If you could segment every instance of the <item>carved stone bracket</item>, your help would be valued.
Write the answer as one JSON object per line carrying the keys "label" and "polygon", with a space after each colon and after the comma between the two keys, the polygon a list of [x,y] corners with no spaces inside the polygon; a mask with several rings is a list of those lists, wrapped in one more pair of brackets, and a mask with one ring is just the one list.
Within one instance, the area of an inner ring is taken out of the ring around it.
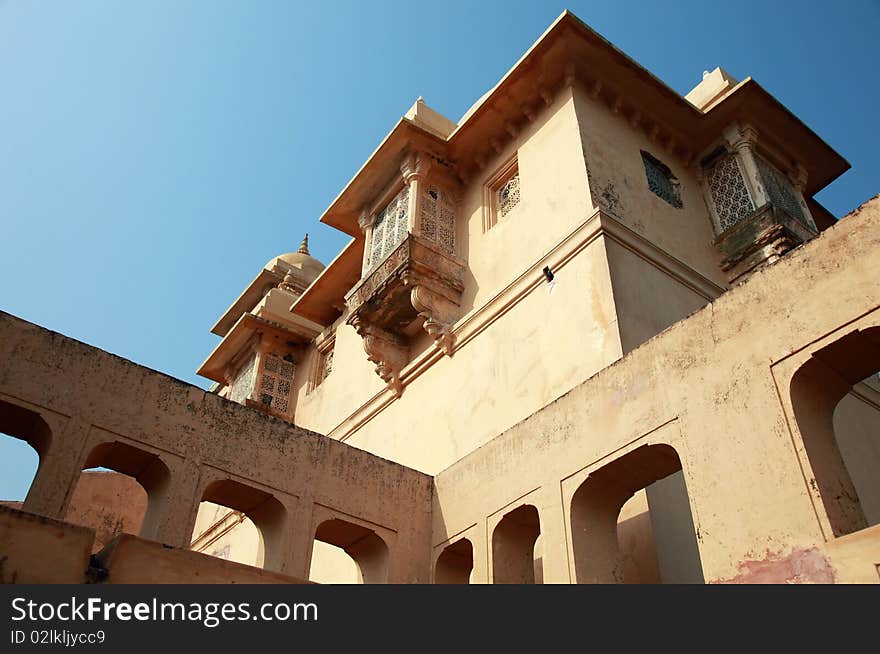
{"label": "carved stone bracket", "polygon": [[399,374],[408,361],[409,345],[419,327],[433,338],[435,346],[451,357],[454,351],[453,326],[460,313],[459,303],[463,289],[465,264],[426,239],[410,234],[391,254],[353,288],[346,297],[349,314],[348,324],[352,325],[363,339],[368,358],[376,364],[376,372],[399,396],[402,389]]}
{"label": "carved stone bracket", "polygon": [[452,302],[426,284],[416,284],[412,286],[411,301],[419,316],[424,319],[423,326],[424,330],[434,339],[435,345],[447,355],[452,356],[454,349],[454,337],[452,330],[458,310],[458,305]]}
{"label": "carved stone bracket", "polygon": [[397,397],[401,396],[403,387],[400,378],[401,371],[408,361],[408,348],[405,342],[398,336],[360,318],[349,321],[363,340],[363,345],[369,361],[376,365],[375,371],[386,384],[390,387]]}

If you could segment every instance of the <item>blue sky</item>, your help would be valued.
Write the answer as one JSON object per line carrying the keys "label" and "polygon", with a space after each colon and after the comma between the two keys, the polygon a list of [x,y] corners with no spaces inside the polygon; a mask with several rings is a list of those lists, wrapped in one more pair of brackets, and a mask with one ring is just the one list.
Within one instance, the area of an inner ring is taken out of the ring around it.
{"label": "blue sky", "polygon": [[[397,120],[419,96],[453,121],[498,80],[566,7],[682,95],[700,81],[702,71],[721,65],[738,79],[751,75],[852,163],[852,169],[817,197],[838,216],[880,191],[877,118],[880,9],[878,2],[665,2],[402,2],[186,1],[0,0],[0,309],[201,386],[209,385],[194,372],[218,340],[208,329],[269,258],[297,247],[304,232],[309,232],[313,254],[327,263],[348,240],[316,220]],[[0,498],[22,498],[36,466],[36,458],[22,442],[0,437]]]}

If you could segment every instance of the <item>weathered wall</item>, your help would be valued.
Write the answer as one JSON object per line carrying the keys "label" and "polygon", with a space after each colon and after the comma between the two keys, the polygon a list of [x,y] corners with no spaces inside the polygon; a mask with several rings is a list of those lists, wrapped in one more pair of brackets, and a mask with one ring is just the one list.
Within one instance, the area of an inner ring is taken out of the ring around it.
{"label": "weathered wall", "polygon": [[[463,191],[458,212],[458,254],[469,262],[462,308],[464,316],[456,325],[459,342],[454,357],[433,362],[430,349],[422,354],[427,338],[410,349],[413,362],[403,376],[414,379],[399,400],[383,398],[384,386],[366,360],[361,340],[341,317],[337,323],[333,373],[315,390],[306,395],[304,376],[300,383],[296,413],[296,423],[323,430],[352,444],[431,474],[440,471],[620,356],[605,245],[589,201],[586,172],[571,89],[566,89],[487,165],[484,176],[473,180]],[[522,201],[506,216],[484,234],[484,185],[515,154],[519,165]],[[549,263],[557,276],[552,295],[544,283],[541,269]],[[311,369],[315,364],[314,348],[302,365]],[[456,392],[449,392],[449,379],[455,379]]]}
{"label": "weathered wall", "polygon": [[[870,578],[880,557],[877,538],[829,535],[824,507],[814,487],[814,471],[804,453],[802,428],[793,415],[789,391],[791,378],[813,352],[857,329],[880,326],[880,262],[875,255],[880,244],[880,200],[874,200],[814,240],[641,346],[437,476],[434,517],[434,550],[464,533],[475,540],[475,579],[492,580],[492,533],[502,516],[523,503],[538,507],[541,523],[545,582],[574,581],[576,561],[571,531],[571,499],[586,480],[596,479],[605,466],[634,453],[660,451],[641,447],[671,445],[678,454],[686,483],[703,572],[707,581],[735,579],[750,560],[769,572],[762,580],[782,582],[794,574],[800,582]],[[647,479],[643,462],[618,471],[618,479],[639,475]],[[850,557],[855,548],[864,555],[856,564],[849,558],[836,565],[834,556]]]}
{"label": "weathered wall", "polygon": [[400,582],[427,580],[431,477],[231,402],[174,379],[5,314],[0,314],[0,401],[1,415],[22,407],[43,419],[51,431],[37,475],[24,504],[24,510],[55,518],[64,518],[82,468],[98,464],[89,456],[112,449],[117,466],[154,489],[141,535],[181,548],[188,548],[199,504],[207,488],[220,481],[229,502],[258,514],[272,503],[273,514],[263,516],[273,534],[277,559],[271,567],[280,572],[306,579],[317,520],[337,515],[381,534],[390,550],[388,578]]}
{"label": "weathered wall", "polygon": [[634,250],[626,248],[617,242],[611,240],[607,248],[614,298],[614,302],[623,353],[631,351],[672,324],[686,317],[705,305],[720,294],[721,288],[714,294],[710,285],[698,290],[686,285],[682,279],[676,279],[671,273],[663,271]]}
{"label": "weathered wall", "polygon": [[95,534],[95,530],[27,513],[0,504],[0,583],[6,584],[17,583],[84,583]]}
{"label": "weathered wall", "polygon": [[[726,285],[719,267],[719,255],[712,245],[714,235],[711,220],[694,169],[647,137],[643,131],[633,126],[626,116],[614,113],[605,103],[592,99],[581,87],[577,87],[574,98],[582,146],[590,176],[591,199],[595,207],[605,208],[636,233],[721,287]],[[653,193],[648,186],[641,151],[647,152],[668,166],[680,183],[681,208],[674,207]]]}
{"label": "weathered wall", "polygon": [[[333,373],[309,393],[306,373],[299,376],[295,422],[431,474],[440,471],[676,321],[682,319],[723,292],[725,285],[713,247],[711,223],[694,172],[661,151],[643,134],[576,86],[564,86],[541,112],[485,164],[484,171],[463,188],[458,208],[457,253],[469,263],[462,304],[463,317],[453,328],[459,343],[452,360],[437,360],[424,337],[411,346],[411,362],[402,375],[406,389],[401,399],[391,398],[365,357],[361,338],[340,318],[337,322]],[[523,199],[490,230],[484,232],[485,185],[516,155]],[[674,208],[649,191],[639,149],[651,152],[667,162],[682,182],[683,208]],[[549,264],[557,278],[552,296],[541,283],[543,266]],[[299,367],[310,372],[318,363],[312,347]],[[448,393],[449,379],[455,379],[456,393]],[[493,380],[490,393],[484,387],[486,378]]]}
{"label": "weathered wall", "polygon": [[95,529],[96,535],[92,551],[97,552],[114,538],[122,533],[135,534],[139,533],[147,505],[147,493],[135,479],[126,475],[110,472],[89,471],[81,473],[65,517],[66,522]]}

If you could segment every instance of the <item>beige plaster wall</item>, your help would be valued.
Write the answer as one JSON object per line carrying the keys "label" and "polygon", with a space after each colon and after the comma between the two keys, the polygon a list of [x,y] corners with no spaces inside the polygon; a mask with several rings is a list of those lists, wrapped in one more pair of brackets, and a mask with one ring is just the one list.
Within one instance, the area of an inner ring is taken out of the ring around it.
{"label": "beige plaster wall", "polygon": [[[7,314],[0,314],[0,401],[0,411],[5,406],[22,407],[45,421],[52,434],[23,510],[54,518],[64,517],[87,457],[100,445],[139,452],[151,462],[138,481],[156,483],[140,535],[188,550],[200,502],[207,488],[216,482],[240,484],[230,491],[230,501],[239,503],[246,512],[268,496],[278,510],[269,518],[276,558],[271,567],[276,571],[307,579],[314,533],[313,520],[338,515],[381,533],[389,551],[387,574],[390,581],[427,581],[430,577],[429,557],[431,478],[368,453],[308,431],[21,320]],[[153,473],[163,469],[168,473],[157,477]]]}
{"label": "beige plaster wall", "polygon": [[[452,360],[440,360],[419,373],[400,399],[383,398],[385,387],[366,358],[360,337],[344,323],[345,315],[337,321],[333,373],[309,393],[309,382],[317,362],[317,352],[311,347],[299,369],[307,370],[298,379],[295,422],[431,474],[438,472],[657,333],[701,307],[724,290],[708,216],[694,173],[647,141],[646,135],[575,87],[564,87],[524,130],[511,140],[462,191],[458,212],[457,254],[469,263],[459,326],[470,319],[485,320],[502,310],[509,312],[480,332],[474,342],[458,348]],[[539,261],[551,259],[600,206],[612,211],[632,233],[627,248],[618,240],[603,237],[554,270],[557,280],[551,296],[545,288],[536,288],[510,309],[505,298],[524,273],[540,279]],[[485,184],[516,155],[523,199],[509,214],[484,233]],[[675,209],[649,191],[639,149],[650,151],[670,165],[682,181],[683,209]],[[411,361],[417,361],[429,342],[421,337],[411,347]],[[455,392],[450,394],[449,380],[454,378]]]}
{"label": "beige plaster wall", "polygon": [[[557,93],[552,103],[541,111],[533,122],[508,143],[465,188],[458,213],[459,255],[467,261],[469,272],[463,299],[463,308],[465,312],[482,305],[521,273],[523,268],[547,252],[567,234],[592,214],[585,163],[578,136],[577,118],[571,88],[566,88]],[[486,210],[484,192],[486,185],[515,155],[519,168],[521,201],[506,216],[498,218],[497,224],[487,231],[483,232],[483,217]]]}
{"label": "beige plaster wall", "polygon": [[551,583],[573,581],[575,562],[569,530],[571,497],[590,474],[644,445],[671,444],[681,460],[703,572],[707,581],[733,580],[745,570],[763,566],[773,572],[764,580],[846,580],[847,571],[834,563],[829,537],[821,507],[811,489],[809,462],[804,458],[800,430],[792,415],[788,389],[792,375],[814,351],[854,330],[880,325],[880,262],[875,255],[880,242],[880,201],[874,200],[809,243],[727,293],[686,320],[678,323],[435,477],[434,546],[468,529],[483,532],[480,576],[491,578],[491,550],[488,539],[500,516],[524,502],[537,506],[542,524],[544,580]]}
{"label": "beige plaster wall", "polygon": [[[604,103],[593,99],[578,86],[574,98],[583,150],[589,171],[591,196],[594,205],[606,208],[632,230],[720,286],[725,287],[725,280],[718,266],[719,255],[712,245],[714,234],[710,217],[692,164],[688,168],[681,160],[650,139],[643,130],[633,127],[627,116],[616,114]],[[649,189],[641,153],[642,149],[668,166],[679,181],[682,207],[674,207],[656,195]]]}
{"label": "beige plaster wall", "polygon": [[631,351],[675,322],[683,319],[708,303],[710,299],[702,295],[657,267],[638,254],[614,241],[608,241],[607,250],[622,349],[624,353]]}
{"label": "beige plaster wall", "polygon": [[[462,312],[492,322],[470,343],[457,349],[453,358],[437,361],[406,388],[402,398],[377,409],[378,413],[362,425],[341,430],[346,442],[431,474],[446,467],[620,356],[604,241],[598,238],[557,269],[555,289],[539,285],[508,307],[504,289],[525,273],[538,281],[543,279],[535,264],[592,216],[572,90],[565,89],[465,187],[458,211],[458,254],[469,261]],[[361,340],[341,317],[337,322],[333,373],[309,394],[305,374],[298,381],[296,423],[338,436],[340,422],[386,388],[366,359]],[[522,201],[506,216],[484,234],[484,186],[515,154],[519,162]],[[313,347],[302,364],[311,371],[317,363]],[[429,344],[423,337],[411,349],[412,358]]]}
{"label": "beige plaster wall", "polygon": [[93,528],[96,534],[92,552],[97,552],[114,538],[123,533],[135,534],[139,533],[147,505],[147,494],[143,487],[132,477],[112,472],[88,471],[81,474],[73,493],[65,518],[67,522]]}
{"label": "beige plaster wall", "polygon": [[405,390],[401,400],[393,402],[348,438],[346,442],[430,474],[439,472],[578,383],[621,356],[603,242],[596,240],[559,270],[552,293],[543,282],[479,334],[477,338],[457,350],[452,358],[442,357]]}

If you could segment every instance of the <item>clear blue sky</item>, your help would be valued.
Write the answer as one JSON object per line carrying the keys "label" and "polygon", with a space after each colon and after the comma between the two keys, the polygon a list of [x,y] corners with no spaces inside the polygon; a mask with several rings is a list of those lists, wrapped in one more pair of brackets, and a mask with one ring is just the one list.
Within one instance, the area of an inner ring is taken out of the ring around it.
{"label": "clear blue sky", "polygon": [[[817,2],[566,2],[360,2],[186,1],[0,0],[0,309],[203,387],[209,385],[194,372],[218,340],[208,329],[269,258],[295,248],[308,230],[314,255],[327,263],[348,240],[316,220],[397,120],[420,94],[432,107],[455,120],[504,73],[566,7],[682,95],[700,80],[702,71],[721,65],[738,79],[751,75],[853,164],[853,169],[817,197],[838,216],[880,191],[878,80],[880,5],[877,1]],[[22,498],[37,464],[25,443],[0,437],[0,498]]]}

